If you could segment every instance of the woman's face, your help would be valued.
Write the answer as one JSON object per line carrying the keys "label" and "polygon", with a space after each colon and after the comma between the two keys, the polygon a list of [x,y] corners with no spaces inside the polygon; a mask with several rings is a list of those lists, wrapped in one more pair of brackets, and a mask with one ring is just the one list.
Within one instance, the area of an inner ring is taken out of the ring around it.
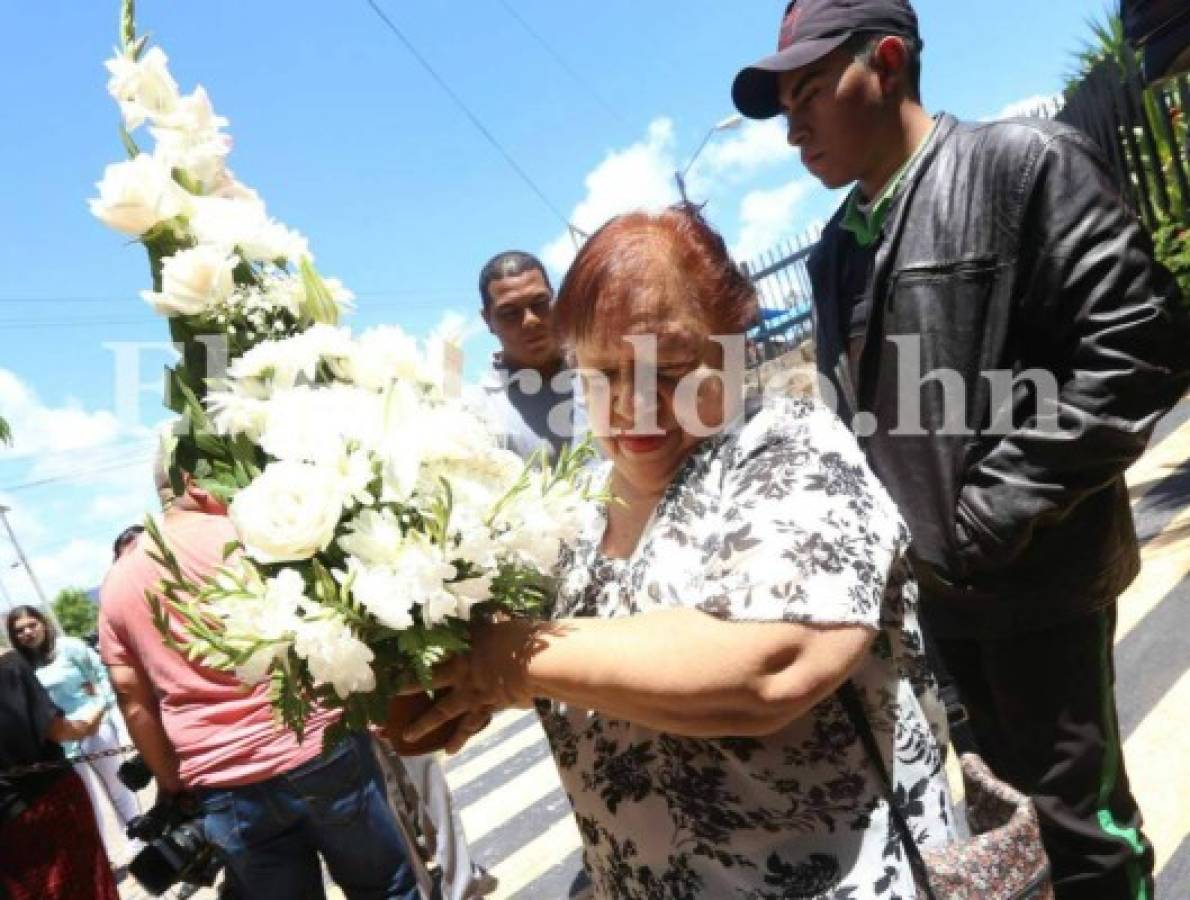
{"label": "woman's face", "polygon": [[21,616],[14,622],[14,634],[17,641],[24,647],[36,650],[44,643],[46,636],[45,625],[38,619],[31,616]]}
{"label": "woman's face", "polygon": [[687,300],[632,299],[613,321],[602,321],[574,347],[593,432],[619,477],[643,494],[662,493],[691,451],[706,437],[721,429],[725,416],[725,393],[720,373],[723,355],[696,306]]}

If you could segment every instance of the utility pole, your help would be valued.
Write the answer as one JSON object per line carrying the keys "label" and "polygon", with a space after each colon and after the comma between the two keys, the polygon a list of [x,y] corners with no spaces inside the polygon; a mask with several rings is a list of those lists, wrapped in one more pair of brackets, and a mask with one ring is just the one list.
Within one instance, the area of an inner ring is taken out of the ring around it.
{"label": "utility pole", "polygon": [[17,539],[7,515],[11,508],[0,503],[0,516],[19,561],[24,567],[26,571],[44,610],[52,616],[52,611],[48,600]]}

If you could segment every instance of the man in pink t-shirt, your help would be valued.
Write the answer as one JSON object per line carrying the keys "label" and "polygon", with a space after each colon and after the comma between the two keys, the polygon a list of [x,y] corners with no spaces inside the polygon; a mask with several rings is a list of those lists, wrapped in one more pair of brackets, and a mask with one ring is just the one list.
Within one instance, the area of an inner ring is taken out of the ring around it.
{"label": "man in pink t-shirt", "polygon": [[[199,798],[207,837],[219,847],[243,894],[258,900],[322,897],[320,853],[334,878],[350,900],[411,900],[419,895],[366,733],[354,734],[323,755],[323,734],[339,713],[324,710],[311,717],[303,741],[275,721],[267,696],[267,683],[248,688],[229,675],[199,665],[166,646],[155,625],[146,595],[156,592],[164,572],[150,557],[151,541],[144,535],[114,563],[101,589],[99,629],[101,657],[108,667],[131,736],[165,796],[191,791]],[[200,582],[223,565],[223,551],[237,535],[221,504],[192,485],[183,497],[167,506],[160,530],[186,576]],[[171,614],[173,635],[185,641],[178,619]]]}

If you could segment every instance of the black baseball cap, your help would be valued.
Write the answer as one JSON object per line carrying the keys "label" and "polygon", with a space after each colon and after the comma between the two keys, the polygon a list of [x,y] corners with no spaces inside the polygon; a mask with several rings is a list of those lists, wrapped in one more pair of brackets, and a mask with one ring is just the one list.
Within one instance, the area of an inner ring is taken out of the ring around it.
{"label": "black baseball cap", "polygon": [[777,96],[777,74],[800,68],[817,61],[839,47],[855,34],[864,33],[883,34],[911,38],[921,47],[917,17],[908,0],[795,0],[787,6],[780,27],[777,52],[741,70],[732,84],[732,100],[740,113],[752,119],[768,119],[781,112]]}

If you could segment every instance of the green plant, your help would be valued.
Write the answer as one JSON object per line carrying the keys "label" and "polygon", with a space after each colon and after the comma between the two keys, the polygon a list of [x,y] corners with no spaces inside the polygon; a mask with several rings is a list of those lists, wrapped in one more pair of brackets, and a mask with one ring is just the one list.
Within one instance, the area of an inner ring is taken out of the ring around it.
{"label": "green plant", "polygon": [[1190,308],[1190,226],[1176,221],[1166,221],[1153,231],[1155,257],[1170,270],[1175,277],[1181,289],[1183,304]]}
{"label": "green plant", "polygon": [[1074,54],[1075,69],[1067,78],[1066,90],[1069,91],[1077,87],[1088,74],[1101,63],[1110,59],[1125,68],[1130,61],[1134,66],[1139,64],[1136,53],[1125,38],[1123,23],[1117,6],[1105,8],[1102,20],[1091,16],[1085,20],[1091,36]]}
{"label": "green plant", "polygon": [[[1176,219],[1186,219],[1190,209],[1190,198],[1184,197],[1174,171],[1177,157],[1181,157],[1187,144],[1187,126],[1185,113],[1175,92],[1167,90],[1164,96],[1170,115],[1166,117],[1158,102],[1157,91],[1165,90],[1160,87],[1147,87],[1141,93],[1142,112],[1148,131],[1152,134],[1157,158],[1153,159],[1149,146],[1139,126],[1135,128],[1135,144],[1140,154],[1139,171],[1133,171],[1132,177],[1138,184],[1147,182],[1150,196],[1156,196],[1157,172],[1161,173],[1169,203],[1168,213]],[[1068,77],[1065,92],[1067,96],[1075,92],[1095,68],[1107,61],[1114,62],[1121,72],[1138,72],[1141,66],[1140,55],[1126,40],[1122,19],[1117,5],[1105,9],[1102,19],[1092,17],[1086,20],[1091,36],[1074,55],[1075,69]],[[1126,137],[1121,132],[1120,140],[1122,145]],[[1167,131],[1167,126],[1172,133],[1172,142]]]}
{"label": "green plant", "polygon": [[11,429],[6,420],[2,417],[0,417],[0,446],[9,445],[12,443],[12,434]]}
{"label": "green plant", "polygon": [[59,592],[52,605],[54,613],[66,634],[82,639],[96,630],[98,608],[85,591],[78,588],[66,588]]}

